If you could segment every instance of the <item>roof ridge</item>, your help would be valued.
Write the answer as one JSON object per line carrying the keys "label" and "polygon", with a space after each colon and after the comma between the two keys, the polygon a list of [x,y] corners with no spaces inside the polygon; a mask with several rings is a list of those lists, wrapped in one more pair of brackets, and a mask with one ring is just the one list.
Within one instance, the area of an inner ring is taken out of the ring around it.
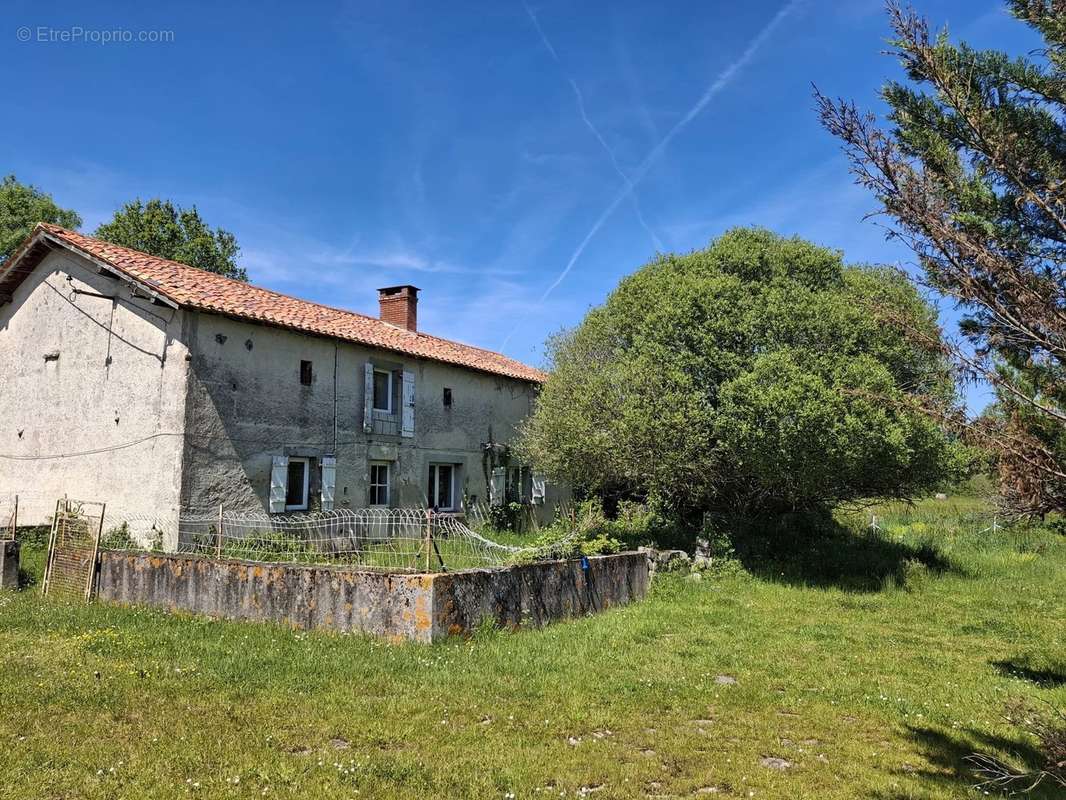
{"label": "roof ridge", "polygon": [[[213,272],[114,243],[51,223],[38,222],[34,231],[42,230],[64,241],[67,245],[100,259],[137,280],[146,280],[138,272],[150,271],[151,267],[118,263],[125,258],[137,261],[149,259],[159,265],[176,269],[185,274],[185,280],[194,279],[187,271],[202,273],[214,282],[221,282],[235,289],[251,290],[279,300],[316,308],[365,322],[388,327],[389,331],[412,342],[423,341],[475,352],[505,362],[490,367],[486,364],[478,365],[474,359],[462,360],[462,353],[453,353],[449,356],[412,352],[408,354],[483,371],[493,372],[536,382],[543,380],[543,371],[497,351],[419,331],[411,331],[363,313],[291,295],[249,282],[241,281]],[[202,300],[192,303],[181,295],[190,291],[180,286],[168,285],[157,277],[147,278],[153,287],[175,302],[235,316],[266,321],[261,315],[224,308],[225,304],[207,303]],[[393,345],[379,339],[375,341],[352,335],[313,327],[276,321],[273,323],[323,336],[358,341],[368,345],[394,351],[409,352],[398,342]],[[116,249],[120,258],[116,259],[99,251],[100,247]]]}

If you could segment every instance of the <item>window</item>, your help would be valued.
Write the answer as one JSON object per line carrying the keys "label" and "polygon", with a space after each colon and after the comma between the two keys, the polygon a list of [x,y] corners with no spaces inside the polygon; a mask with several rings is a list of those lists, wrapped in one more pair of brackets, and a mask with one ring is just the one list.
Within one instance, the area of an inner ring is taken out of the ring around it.
{"label": "window", "polygon": [[389,480],[390,465],[385,462],[375,462],[370,464],[369,501],[369,506],[389,506],[390,485]]}
{"label": "window", "polygon": [[309,469],[308,458],[300,458],[290,457],[288,461],[285,503],[285,510],[308,510]]}
{"label": "window", "polygon": [[443,390],[443,403],[444,407],[452,407],[452,392],[451,388],[445,387]]}
{"label": "window", "polygon": [[450,511],[455,510],[454,497],[454,466],[449,464],[432,464],[429,469],[428,502],[430,508],[441,511]]}
{"label": "window", "polygon": [[380,370],[374,370],[373,378],[374,382],[373,399],[373,406],[374,410],[392,413],[393,409],[393,376],[391,372]]}
{"label": "window", "polygon": [[308,360],[300,360],[300,382],[302,385],[309,386],[312,384],[313,371],[312,370],[312,362]]}
{"label": "window", "polygon": [[531,468],[527,466],[513,466],[505,468],[504,481],[504,496],[507,503],[528,503],[532,498],[533,480]]}

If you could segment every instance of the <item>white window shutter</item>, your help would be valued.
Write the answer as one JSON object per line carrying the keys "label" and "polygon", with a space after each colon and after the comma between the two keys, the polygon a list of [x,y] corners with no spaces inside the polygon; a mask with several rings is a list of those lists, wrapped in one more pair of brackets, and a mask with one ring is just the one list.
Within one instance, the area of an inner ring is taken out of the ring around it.
{"label": "white window shutter", "polygon": [[280,513],[285,511],[287,489],[288,467],[288,456],[273,456],[269,500],[269,509],[271,513]]}
{"label": "white window shutter", "polygon": [[404,370],[402,374],[402,413],[401,436],[414,437],[415,391],[415,377],[413,372]]}
{"label": "white window shutter", "polygon": [[363,429],[365,433],[373,433],[373,415],[372,417],[374,398],[374,365],[370,362],[366,362],[364,370],[365,377],[364,384],[364,410]]}
{"label": "white window shutter", "polygon": [[321,507],[323,511],[330,511],[334,509],[335,486],[336,480],[336,458],[333,456],[324,456],[321,460]]}
{"label": "white window shutter", "polygon": [[502,467],[495,467],[492,471],[489,489],[490,493],[490,505],[504,505],[506,497],[506,468]]}
{"label": "white window shutter", "polygon": [[537,505],[544,505],[546,494],[546,478],[543,474],[534,472],[532,475],[532,502]]}

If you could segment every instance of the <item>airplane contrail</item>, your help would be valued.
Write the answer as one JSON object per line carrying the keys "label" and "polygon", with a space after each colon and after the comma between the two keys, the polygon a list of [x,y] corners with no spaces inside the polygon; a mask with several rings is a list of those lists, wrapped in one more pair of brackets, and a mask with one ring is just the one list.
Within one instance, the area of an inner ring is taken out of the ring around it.
{"label": "airplane contrail", "polygon": [[582,92],[574,79],[566,73],[555,49],[540,25],[538,19],[527,2],[522,3],[544,46],[566,78],[574,93],[580,115],[583,121],[605,151],[614,169],[627,186],[633,199],[634,209],[639,222],[648,234],[657,250],[662,251],[666,249],[662,241],[655,233],[644,218],[638,197],[635,192],[635,187],[622,169],[613,152],[598,129],[592,122],[587,113]]}
{"label": "airplane contrail", "polygon": [[540,302],[544,302],[569,274],[589,243],[607,220],[652,167],[672,140],[694,119],[698,116],[714,97],[724,89],[739,71],[745,67],[782,22],[802,0],[789,0],[751,41],[741,55],[716,77],[699,99],[680,121],[676,123],[649,153],[633,175],[596,220],[586,235],[574,251],[565,267],[541,296]]}

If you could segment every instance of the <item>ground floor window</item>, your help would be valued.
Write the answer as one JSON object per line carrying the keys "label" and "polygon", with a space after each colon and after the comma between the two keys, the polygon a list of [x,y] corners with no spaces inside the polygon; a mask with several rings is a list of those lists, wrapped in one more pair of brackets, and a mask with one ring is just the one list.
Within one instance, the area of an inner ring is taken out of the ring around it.
{"label": "ground floor window", "polygon": [[428,490],[427,494],[429,507],[441,511],[455,511],[454,476],[454,466],[449,464],[431,464],[429,470]]}
{"label": "ground floor window", "polygon": [[369,494],[369,506],[388,506],[390,502],[390,465],[386,462],[371,462],[370,467]]}
{"label": "ground floor window", "polygon": [[291,457],[288,459],[285,504],[285,510],[307,510],[308,506],[309,472],[309,459]]}

